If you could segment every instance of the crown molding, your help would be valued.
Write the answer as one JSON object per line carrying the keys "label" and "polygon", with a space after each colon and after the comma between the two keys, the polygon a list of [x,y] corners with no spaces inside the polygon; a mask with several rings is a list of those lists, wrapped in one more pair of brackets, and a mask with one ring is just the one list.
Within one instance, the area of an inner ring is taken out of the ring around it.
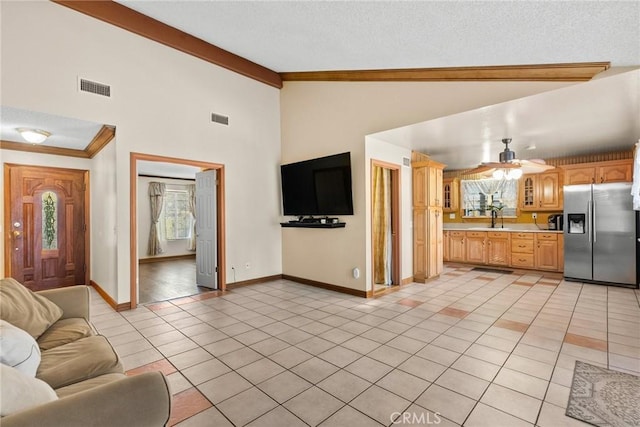
{"label": "crown molding", "polygon": [[193,56],[276,88],[282,88],[282,81],[278,73],[209,43],[113,1],[107,0],[88,1],[64,0],[50,0],[55,3],[92,17]]}
{"label": "crown molding", "polygon": [[610,62],[591,62],[587,63],[572,63],[521,65],[460,67],[437,68],[422,68],[379,70],[362,70],[287,72],[279,73],[283,81],[350,81],[354,82],[371,81],[395,81],[399,82],[416,81],[587,81],[600,72],[607,70],[610,66]]}
{"label": "crown molding", "polygon": [[115,136],[115,128],[111,126],[103,125],[91,142],[87,146],[84,150],[49,146],[45,145],[33,144],[9,141],[0,140],[0,149],[28,152],[41,154],[58,155],[72,157],[91,159],[109,143]]}

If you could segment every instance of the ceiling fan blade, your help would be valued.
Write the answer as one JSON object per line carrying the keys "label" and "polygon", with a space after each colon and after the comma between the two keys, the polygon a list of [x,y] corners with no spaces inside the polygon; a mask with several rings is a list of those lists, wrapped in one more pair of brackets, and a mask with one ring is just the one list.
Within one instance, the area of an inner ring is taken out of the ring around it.
{"label": "ceiling fan blade", "polygon": [[516,162],[509,163],[491,162],[485,162],[487,163],[482,163],[481,166],[484,166],[492,168],[501,169],[499,168],[506,169],[519,168],[520,164]]}
{"label": "ceiling fan blade", "polygon": [[495,169],[496,168],[489,166],[481,165],[473,169],[465,170],[463,173],[467,175],[480,174],[487,171]]}
{"label": "ceiling fan blade", "polygon": [[519,160],[522,166],[523,173],[530,174],[541,173],[555,168],[555,167],[541,162],[524,160]]}

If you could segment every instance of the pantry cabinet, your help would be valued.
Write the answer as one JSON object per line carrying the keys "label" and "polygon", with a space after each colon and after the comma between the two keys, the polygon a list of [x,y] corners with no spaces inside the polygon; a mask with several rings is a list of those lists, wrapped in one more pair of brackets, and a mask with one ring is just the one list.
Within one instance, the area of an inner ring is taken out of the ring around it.
{"label": "pantry cabinet", "polygon": [[424,155],[417,155],[412,163],[413,189],[413,276],[416,282],[423,282],[427,279],[437,276],[442,273],[444,252],[443,244],[442,205],[443,200],[442,171],[446,165],[429,159]]}

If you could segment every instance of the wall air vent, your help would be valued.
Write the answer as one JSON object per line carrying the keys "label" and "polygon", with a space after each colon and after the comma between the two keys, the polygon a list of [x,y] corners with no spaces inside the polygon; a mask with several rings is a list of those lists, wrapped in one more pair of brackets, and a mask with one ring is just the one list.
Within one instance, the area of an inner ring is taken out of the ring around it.
{"label": "wall air vent", "polygon": [[412,166],[411,165],[411,161],[410,158],[406,157],[404,157],[402,158],[403,162],[403,166],[408,167]]}
{"label": "wall air vent", "polygon": [[79,78],[79,91],[86,92],[108,97],[112,96],[111,95],[111,87],[107,85],[85,79]]}
{"label": "wall air vent", "polygon": [[229,125],[229,118],[230,117],[215,113],[211,113],[211,121],[217,123],[225,125]]}

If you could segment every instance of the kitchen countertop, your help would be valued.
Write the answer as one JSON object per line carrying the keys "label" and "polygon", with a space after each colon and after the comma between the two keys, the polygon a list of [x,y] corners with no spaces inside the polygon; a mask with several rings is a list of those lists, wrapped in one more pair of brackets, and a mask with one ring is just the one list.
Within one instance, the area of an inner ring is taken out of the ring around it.
{"label": "kitchen countertop", "polygon": [[563,234],[563,231],[559,230],[549,230],[541,226],[540,228],[534,224],[505,224],[505,228],[500,228],[500,224],[494,228],[490,228],[489,224],[469,223],[443,223],[443,231],[501,231],[510,232],[538,232]]}

